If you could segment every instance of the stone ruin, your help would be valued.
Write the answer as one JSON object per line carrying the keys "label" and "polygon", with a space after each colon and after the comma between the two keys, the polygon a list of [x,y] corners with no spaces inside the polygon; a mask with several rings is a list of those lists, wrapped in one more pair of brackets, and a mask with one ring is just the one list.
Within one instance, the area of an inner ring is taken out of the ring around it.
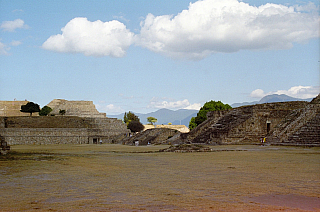
{"label": "stone ruin", "polygon": [[320,146],[320,99],[319,95],[310,102],[311,103],[302,101],[298,102],[286,102],[270,103],[246,106],[224,111],[215,111],[207,113],[207,120],[188,133],[183,134],[174,141],[176,143],[194,143],[217,144],[249,144],[260,143],[261,139],[266,138],[266,142],[271,144],[286,145]]}
{"label": "stone ruin", "polygon": [[53,99],[47,106],[53,109],[53,111],[49,114],[52,115],[60,115],[59,112],[60,110],[64,110],[67,112],[63,115],[65,116],[73,116],[82,117],[101,118],[105,118],[107,114],[98,112],[98,111],[92,101],[70,101],[62,99]]}
{"label": "stone ruin", "polygon": [[[30,101],[24,100],[26,101],[0,101],[0,117],[3,116],[30,116],[30,114],[28,113],[20,112],[21,106],[21,105],[25,105]],[[38,116],[38,112],[34,113],[33,112],[33,116]]]}
{"label": "stone ruin", "polygon": [[[5,139],[8,145],[23,144],[76,144],[101,143],[111,143],[124,137],[130,132],[122,121],[114,118],[107,118],[105,113],[99,113],[95,107],[92,101],[69,101],[60,99],[51,101],[47,106],[51,107],[53,109],[52,114],[56,116],[19,116],[19,115],[21,105],[28,103],[26,102],[15,101],[13,105],[11,102],[5,103],[8,113],[0,115],[0,133]],[[62,116],[59,115],[59,110],[65,110],[66,114]]]}

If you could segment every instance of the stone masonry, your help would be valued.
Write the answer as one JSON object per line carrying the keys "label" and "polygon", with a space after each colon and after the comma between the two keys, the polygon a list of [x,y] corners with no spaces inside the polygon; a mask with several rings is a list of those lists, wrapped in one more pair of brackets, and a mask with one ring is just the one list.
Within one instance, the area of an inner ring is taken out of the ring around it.
{"label": "stone masonry", "polygon": [[[30,114],[28,113],[20,112],[21,106],[26,104],[30,101],[0,101],[0,116],[30,116]],[[31,115],[35,116],[38,116],[38,113],[34,113]]]}
{"label": "stone masonry", "polygon": [[180,143],[186,142],[214,144],[232,144],[259,143],[261,138],[267,137],[267,142],[275,144],[292,145],[298,145],[315,146],[320,145],[320,112],[319,95],[311,103],[307,102],[286,102],[270,103],[240,107],[224,111],[214,111],[207,114],[208,119],[187,134],[181,134],[180,138]]}
{"label": "stone masonry", "polygon": [[65,116],[73,116],[84,117],[101,118],[105,118],[107,114],[103,113],[99,113],[95,107],[95,106],[92,101],[70,101],[62,99],[54,99],[46,106],[48,106],[54,110],[49,114],[55,115],[59,115],[59,111],[61,110],[65,110],[66,111]]}
{"label": "stone masonry", "polygon": [[20,108],[22,104],[28,103],[15,101],[15,103],[3,101],[6,106],[11,108],[1,115],[0,116],[0,135],[3,136],[9,145],[26,144],[69,144],[100,143],[101,140],[104,143],[111,143],[116,139],[124,137],[130,133],[125,124],[120,120],[113,118],[107,118],[105,114],[97,111],[92,101],[79,101],[53,100],[48,106],[52,106],[54,114],[59,112],[60,109],[66,110],[66,114],[62,116],[58,115],[52,116],[19,116]]}

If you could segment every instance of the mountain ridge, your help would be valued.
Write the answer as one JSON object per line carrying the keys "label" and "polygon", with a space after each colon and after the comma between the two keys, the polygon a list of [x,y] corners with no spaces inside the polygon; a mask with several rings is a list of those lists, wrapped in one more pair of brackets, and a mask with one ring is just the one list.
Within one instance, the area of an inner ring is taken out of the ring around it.
{"label": "mountain ridge", "polygon": [[234,103],[230,106],[233,108],[235,108],[237,107],[249,105],[262,104],[267,103],[280,102],[297,101],[306,101],[310,102],[313,98],[304,99],[296,98],[283,94],[274,94],[270,95],[267,95],[260,99],[260,101],[247,102],[239,103]]}
{"label": "mountain ridge", "polygon": [[[147,117],[153,117],[157,119],[158,121],[154,124],[158,125],[171,123],[174,125],[184,125],[188,126],[191,118],[192,117],[196,116],[198,112],[198,110],[194,110],[182,109],[176,110],[176,111],[164,108],[163,108],[156,111],[145,114],[132,112],[139,117],[141,123],[145,124],[149,123],[147,121]],[[117,115],[107,115],[108,117],[113,118],[123,119],[124,115],[124,113]]]}

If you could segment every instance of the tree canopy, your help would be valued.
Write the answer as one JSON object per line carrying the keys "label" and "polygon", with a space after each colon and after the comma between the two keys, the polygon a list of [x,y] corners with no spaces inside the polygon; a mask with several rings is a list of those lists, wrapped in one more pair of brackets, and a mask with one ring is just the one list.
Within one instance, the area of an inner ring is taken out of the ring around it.
{"label": "tree canopy", "polygon": [[21,105],[21,110],[20,110],[21,112],[30,113],[30,116],[32,116],[32,113],[36,112],[40,112],[40,106],[38,104],[31,102],[29,102],[25,105]]}
{"label": "tree canopy", "polygon": [[134,121],[130,121],[127,127],[132,131],[130,132],[139,132],[143,130],[144,129],[144,125],[139,121],[132,120]]}
{"label": "tree canopy", "polygon": [[129,111],[127,114],[125,111],[124,117],[124,121],[127,125],[132,121],[136,121],[140,122],[140,120],[133,112]]}
{"label": "tree canopy", "polygon": [[140,121],[139,117],[134,114],[133,112],[129,111],[127,114],[125,111],[124,118],[124,122],[127,124],[127,128],[131,130],[133,132],[139,132],[143,130],[144,128],[144,126]]}
{"label": "tree canopy", "polygon": [[48,106],[45,106],[40,110],[39,115],[41,116],[45,116],[49,115],[49,114],[52,110],[53,109]]}
{"label": "tree canopy", "polygon": [[189,123],[189,128],[190,130],[194,128],[203,122],[207,119],[207,112],[212,111],[225,110],[233,108],[230,105],[222,103],[221,101],[212,101],[212,100],[210,101],[205,103],[200,109],[198,113],[197,112],[197,116],[192,118]]}
{"label": "tree canopy", "polygon": [[157,122],[157,119],[153,117],[147,117],[147,121],[152,125],[156,122]]}

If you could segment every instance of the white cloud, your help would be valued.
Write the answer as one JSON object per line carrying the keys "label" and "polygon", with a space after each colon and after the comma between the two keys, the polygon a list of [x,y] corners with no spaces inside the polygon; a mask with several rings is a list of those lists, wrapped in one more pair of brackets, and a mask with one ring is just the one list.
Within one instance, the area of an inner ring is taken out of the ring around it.
{"label": "white cloud", "polygon": [[266,96],[266,95],[262,89],[257,89],[253,91],[252,91],[250,95],[252,98],[261,98],[265,96]]}
{"label": "white cloud", "polygon": [[266,93],[261,89],[257,89],[251,92],[250,96],[254,98],[261,98],[267,95],[278,94],[278,95],[283,94],[293,97],[298,98],[305,99],[309,98],[313,98],[319,94],[320,92],[320,87],[318,86],[294,86],[287,90],[280,90]]}
{"label": "white cloud", "polygon": [[150,14],[146,16],[145,20],[141,22],[141,30],[138,41],[138,45],[145,47],[152,51],[164,54],[176,58],[201,59],[212,53],[225,52],[234,52],[246,49],[252,50],[265,49],[286,49],[292,47],[293,43],[306,41],[312,38],[319,37],[319,18],[317,13],[300,12],[304,9],[308,11],[316,6],[310,4],[306,6],[287,6],[269,3],[258,7],[236,0],[202,0],[194,3],[190,3],[188,10],[184,10],[176,16],[169,15],[157,16]]}
{"label": "white cloud", "polygon": [[107,113],[107,115],[110,114],[118,114],[124,112],[124,110],[119,106],[117,106],[113,104],[105,105],[101,104],[97,104],[95,105],[98,111],[102,111]]}
{"label": "white cloud", "polygon": [[18,46],[22,44],[22,42],[21,41],[17,41],[13,40],[10,44],[12,46]]}
{"label": "white cloud", "polygon": [[201,110],[199,109],[203,106],[199,103],[195,103],[193,104],[188,106],[183,109],[196,110]]}
{"label": "white cloud", "polygon": [[103,56],[122,57],[126,54],[126,49],[133,43],[134,33],[130,32],[123,23],[116,20],[111,21],[107,22],[103,22],[99,20],[92,22],[88,21],[87,18],[75,18],[67,23],[65,27],[61,29],[62,34],[54,35],[50,37],[44,42],[42,46],[44,49],[61,52],[82,53],[87,56]]}
{"label": "white cloud", "polygon": [[6,52],[10,50],[10,47],[8,47],[4,44],[0,42],[0,55],[8,55],[8,52]]}
{"label": "white cloud", "polygon": [[155,98],[152,98],[147,108],[154,108],[161,109],[159,108],[174,109],[197,109],[197,110],[201,107],[200,104],[196,103],[192,105],[190,103],[187,99],[176,101],[167,101],[163,99],[168,99],[163,97],[161,101],[159,98],[153,97]]}
{"label": "white cloud", "polygon": [[0,27],[2,29],[5,31],[14,32],[16,28],[17,29],[25,29],[29,28],[29,26],[25,24],[23,20],[19,19],[17,19],[13,21],[3,21]]}

